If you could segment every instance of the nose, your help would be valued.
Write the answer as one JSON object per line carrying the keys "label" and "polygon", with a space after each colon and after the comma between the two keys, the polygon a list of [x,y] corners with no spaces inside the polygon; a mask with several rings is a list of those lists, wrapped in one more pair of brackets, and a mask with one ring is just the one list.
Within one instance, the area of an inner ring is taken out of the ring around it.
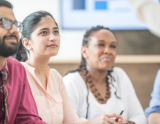
{"label": "nose", "polygon": [[55,37],[53,33],[51,33],[49,39],[49,41],[54,41],[55,39]]}
{"label": "nose", "polygon": [[104,50],[105,55],[106,54],[110,54],[111,52],[110,48],[108,47],[110,46],[106,46]]}

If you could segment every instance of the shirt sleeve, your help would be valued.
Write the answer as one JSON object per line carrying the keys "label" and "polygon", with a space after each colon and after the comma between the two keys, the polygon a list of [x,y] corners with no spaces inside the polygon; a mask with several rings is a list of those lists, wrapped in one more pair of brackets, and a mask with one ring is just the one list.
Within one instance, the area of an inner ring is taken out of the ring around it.
{"label": "shirt sleeve", "polygon": [[156,77],[154,84],[154,86],[153,90],[151,94],[152,99],[151,100],[149,106],[145,111],[147,117],[148,117],[150,113],[156,112],[160,113],[160,70],[159,70]]}
{"label": "shirt sleeve", "polygon": [[76,115],[75,111],[74,111],[72,106],[68,95],[65,87],[61,76],[60,77],[60,93],[63,100],[63,106],[64,114],[64,118],[63,123],[76,123],[77,124],[83,122],[87,122],[87,120],[83,118],[79,119],[80,118]]}
{"label": "shirt sleeve", "polygon": [[31,90],[27,79],[25,75],[24,77],[24,83],[22,93],[21,101],[19,106],[19,110],[18,111],[17,116],[14,123],[17,124],[46,124],[46,123],[42,121],[42,120],[38,115],[37,107],[31,92]]}
{"label": "shirt sleeve", "polygon": [[150,28],[150,31],[159,37],[160,37],[160,15],[159,17],[160,13],[160,5],[154,1],[152,0],[130,0],[130,2],[136,11],[137,15],[138,18],[142,21],[148,24],[149,30]]}
{"label": "shirt sleeve", "polygon": [[145,114],[139,101],[136,94],[133,86],[132,83],[126,73],[124,71],[123,75],[127,86],[127,94],[126,92],[127,96],[127,102],[128,110],[127,114],[128,112],[128,118],[126,118],[130,121],[132,121],[136,123],[137,124],[147,124],[147,120],[145,116]]}

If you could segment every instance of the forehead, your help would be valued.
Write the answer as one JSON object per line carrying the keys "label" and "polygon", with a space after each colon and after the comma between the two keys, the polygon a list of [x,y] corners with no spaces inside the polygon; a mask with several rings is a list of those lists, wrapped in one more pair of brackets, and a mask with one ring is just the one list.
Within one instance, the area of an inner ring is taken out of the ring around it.
{"label": "forehead", "polygon": [[9,8],[4,6],[0,6],[0,18],[2,18],[2,17],[10,19],[14,21],[15,20],[16,20],[13,12],[12,9]]}
{"label": "forehead", "polygon": [[108,41],[106,40],[111,41],[116,41],[116,39],[114,35],[111,31],[105,29],[101,29],[101,30],[93,32],[92,34],[91,32],[91,37],[93,37],[97,39],[97,40],[101,40]]}
{"label": "forehead", "polygon": [[41,29],[42,28],[50,28],[57,27],[57,26],[53,18],[49,16],[45,16],[47,17],[43,17],[40,22],[39,22],[37,26],[37,30]]}

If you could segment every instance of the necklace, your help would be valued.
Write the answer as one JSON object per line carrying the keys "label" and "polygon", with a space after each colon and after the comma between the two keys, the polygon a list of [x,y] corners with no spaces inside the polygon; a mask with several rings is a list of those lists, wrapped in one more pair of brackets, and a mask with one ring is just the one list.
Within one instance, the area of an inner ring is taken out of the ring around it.
{"label": "necklace", "polygon": [[87,86],[95,97],[99,103],[104,104],[105,104],[110,97],[111,91],[110,93],[110,88],[109,84],[110,84],[108,81],[108,77],[106,77],[106,94],[104,99],[98,91],[96,87],[96,86],[91,79],[91,77],[86,69],[85,70],[84,68],[83,73],[86,78],[86,84]]}

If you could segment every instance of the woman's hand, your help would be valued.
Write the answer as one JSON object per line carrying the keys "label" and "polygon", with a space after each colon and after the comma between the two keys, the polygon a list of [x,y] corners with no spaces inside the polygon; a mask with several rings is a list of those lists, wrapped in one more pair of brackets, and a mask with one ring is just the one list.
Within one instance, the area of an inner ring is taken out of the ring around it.
{"label": "woman's hand", "polygon": [[[119,124],[117,123],[124,124],[120,122],[124,121],[123,120],[123,116],[116,114],[106,114],[104,115],[103,115],[95,119],[88,122],[88,124]],[[114,121],[116,120],[112,118],[117,118],[118,116],[119,119],[118,122]]]}
{"label": "woman's hand", "polygon": [[[120,119],[119,117],[117,124],[127,124],[128,122],[128,120],[126,119]],[[114,118],[111,119],[116,120],[115,116]]]}

